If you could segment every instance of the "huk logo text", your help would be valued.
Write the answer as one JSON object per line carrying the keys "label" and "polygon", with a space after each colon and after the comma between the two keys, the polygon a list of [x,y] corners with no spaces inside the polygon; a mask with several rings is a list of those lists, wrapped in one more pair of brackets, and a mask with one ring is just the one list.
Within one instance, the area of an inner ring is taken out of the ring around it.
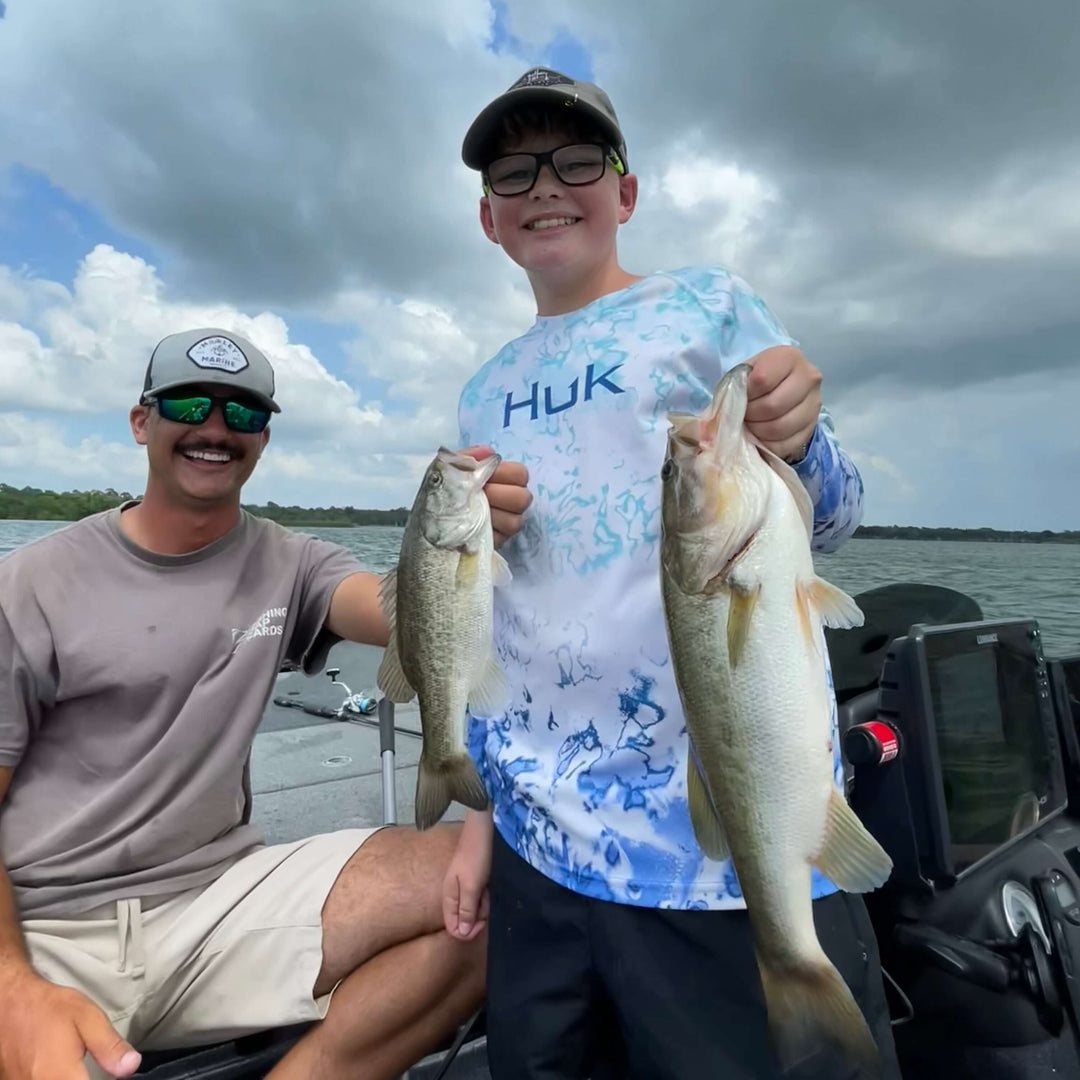
{"label": "huk logo text", "polygon": [[[550,416],[570,409],[577,405],[580,377],[576,377],[568,388],[545,386],[543,390],[543,406],[545,415]],[[620,363],[609,368],[601,374],[595,375],[596,364],[589,364],[586,370],[586,379],[582,401],[590,402],[594,394],[600,387],[612,394],[622,394],[626,390],[610,380],[610,376],[621,367]],[[508,392],[505,398],[503,427],[509,427],[514,411],[528,408],[530,420],[535,421],[539,417],[541,397],[539,382],[532,382],[530,396],[520,401],[514,401],[513,394]]]}

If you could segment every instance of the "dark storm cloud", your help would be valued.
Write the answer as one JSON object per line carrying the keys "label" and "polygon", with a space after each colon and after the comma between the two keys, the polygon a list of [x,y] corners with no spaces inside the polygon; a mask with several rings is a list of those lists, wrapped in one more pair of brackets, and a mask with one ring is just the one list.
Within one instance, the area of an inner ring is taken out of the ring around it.
{"label": "dark storm cloud", "polygon": [[[767,178],[782,196],[757,223],[749,269],[766,275],[774,262],[788,262],[797,227],[810,230],[815,242],[770,296],[777,308],[797,308],[799,337],[822,345],[831,372],[841,386],[888,373],[937,385],[967,383],[1018,369],[1054,369],[1080,362],[1077,290],[1080,285],[1080,225],[1068,194],[1080,181],[1080,67],[1080,6],[1068,0],[1030,4],[845,3],[643,6],[633,18],[618,18],[625,5],[601,2],[589,6],[582,33],[608,44],[597,61],[597,76],[610,89],[627,129],[632,159],[640,171],[692,133],[696,144]],[[854,329],[835,320],[836,303],[846,296],[902,317]]]}
{"label": "dark storm cloud", "polygon": [[[582,40],[623,118],[635,170],[657,177],[689,146],[762,177],[777,194],[755,219],[734,268],[748,275],[824,367],[837,393],[887,374],[940,386],[980,381],[1020,367],[1047,370],[1076,364],[1080,221],[1058,219],[1080,177],[1080,70],[1080,6],[1073,1],[942,5],[925,0],[802,4],[689,0],[676,5],[617,2],[506,4],[504,38],[521,56],[490,54],[491,10],[479,0],[412,8],[386,4],[193,3],[166,8],[117,3],[92,13],[72,0],[37,0],[6,19],[0,54],[0,150],[40,170],[167,255],[170,287],[187,294],[313,309],[346,286],[373,286],[393,296],[421,295],[466,312],[484,304],[507,272],[475,225],[476,178],[458,163],[461,134],[476,110],[561,34]],[[712,254],[691,242],[709,231],[722,207],[713,202],[673,215],[668,203],[644,200],[622,243],[639,271],[675,265]]]}

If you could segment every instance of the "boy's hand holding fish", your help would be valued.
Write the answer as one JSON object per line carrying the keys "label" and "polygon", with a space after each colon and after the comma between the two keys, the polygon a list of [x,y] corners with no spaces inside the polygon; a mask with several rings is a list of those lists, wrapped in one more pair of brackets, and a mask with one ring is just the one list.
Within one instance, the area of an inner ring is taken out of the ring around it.
{"label": "boy's hand holding fish", "polygon": [[[495,546],[499,547],[519,531],[522,525],[523,516],[532,501],[532,495],[527,488],[529,476],[527,468],[520,462],[502,461],[491,476],[484,489],[490,505]],[[488,446],[474,446],[459,451],[481,461],[492,455],[494,451]]]}
{"label": "boy's hand holding fish", "polygon": [[749,361],[752,368],[747,384],[747,405],[745,423],[751,434],[770,451],[786,461],[797,461],[802,457],[813,435],[822,404],[821,389],[822,373],[811,364],[800,350],[792,346],[776,346],[765,350]]}

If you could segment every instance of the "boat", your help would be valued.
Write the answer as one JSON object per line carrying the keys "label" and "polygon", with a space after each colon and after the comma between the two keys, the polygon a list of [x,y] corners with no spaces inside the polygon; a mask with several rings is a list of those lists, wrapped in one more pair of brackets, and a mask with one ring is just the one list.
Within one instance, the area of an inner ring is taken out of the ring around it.
{"label": "boat", "polygon": [[[866,898],[882,955],[898,1053],[905,1080],[1080,1080],[1080,717],[1080,656],[1047,658],[1036,619],[987,620],[971,597],[935,586],[899,582],[855,597],[867,620],[857,631],[826,631],[837,695],[847,791],[854,809],[894,859],[895,871],[886,886]],[[272,843],[346,826],[410,819],[419,747],[417,709],[378,702],[378,718],[342,707],[355,686],[373,686],[381,649],[336,645],[328,680],[314,682],[294,672],[282,672],[254,744],[251,762],[251,814]],[[267,1032],[218,1046],[146,1056],[139,1076],[151,1080],[247,1080],[262,1077],[303,1033],[303,1027]],[[445,1045],[409,1070],[401,1080],[488,1080],[482,1013]]]}

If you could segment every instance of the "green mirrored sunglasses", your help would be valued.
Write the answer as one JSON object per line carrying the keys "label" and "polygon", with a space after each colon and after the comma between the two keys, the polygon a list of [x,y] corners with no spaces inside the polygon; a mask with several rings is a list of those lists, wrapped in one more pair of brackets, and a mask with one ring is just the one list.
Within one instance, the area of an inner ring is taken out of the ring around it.
{"label": "green mirrored sunglasses", "polygon": [[163,418],[174,422],[195,426],[205,423],[216,404],[221,407],[226,427],[235,432],[247,434],[261,433],[268,425],[271,415],[269,410],[253,406],[237,399],[185,394],[181,396],[162,395],[154,399],[158,412]]}

